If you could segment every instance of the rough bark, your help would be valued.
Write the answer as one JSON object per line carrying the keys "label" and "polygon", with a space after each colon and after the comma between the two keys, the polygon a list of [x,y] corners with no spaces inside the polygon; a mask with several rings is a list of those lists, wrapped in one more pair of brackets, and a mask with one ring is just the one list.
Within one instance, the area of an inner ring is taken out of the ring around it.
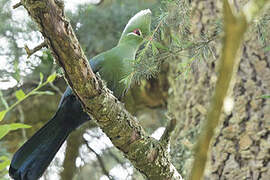
{"label": "rough bark", "polygon": [[[209,158],[208,167],[205,173],[205,179],[269,179],[270,175],[270,158],[269,154],[270,148],[270,133],[269,119],[270,105],[269,100],[257,98],[260,95],[269,93],[270,82],[269,53],[264,51],[254,32],[249,32],[245,37],[245,41],[241,53],[241,60],[236,79],[236,83],[232,92],[232,96],[234,100],[234,107],[232,112],[228,115],[224,114],[219,127],[216,131],[216,137],[212,142],[212,146]],[[173,89],[168,102],[170,111],[177,117],[179,123],[177,144],[172,152],[180,152],[173,157],[175,163],[180,162],[176,166],[182,174],[187,175],[192,161],[191,150],[199,130],[201,123],[205,121],[206,112],[209,107],[209,103],[211,99],[217,77],[216,70],[218,65],[216,60],[218,59],[221,48],[221,43],[217,40],[215,45],[216,59],[211,58],[206,61],[197,62],[193,64],[193,71],[190,75],[188,80],[181,78],[175,79],[176,65],[181,59],[176,59],[171,64],[170,84]],[[211,31],[216,20],[222,18],[221,2],[209,0],[205,1],[196,1],[192,2],[193,11],[192,26],[193,33],[198,34],[202,32]],[[239,10],[244,2],[235,1]]]}
{"label": "rough bark", "polygon": [[34,0],[23,0],[22,3],[32,18],[38,25],[39,29],[52,52],[56,60],[64,70],[67,81],[80,100],[85,110],[94,117],[101,128],[111,140],[116,147],[120,149],[136,168],[150,179],[180,179],[181,177],[171,163],[168,156],[167,149],[162,146],[161,143],[150,137],[146,134],[135,118],[130,115],[123,107],[121,103],[105,88],[102,82],[94,75],[75,35],[69,23],[64,16],[63,7],[60,1],[46,0],[32,1]]}

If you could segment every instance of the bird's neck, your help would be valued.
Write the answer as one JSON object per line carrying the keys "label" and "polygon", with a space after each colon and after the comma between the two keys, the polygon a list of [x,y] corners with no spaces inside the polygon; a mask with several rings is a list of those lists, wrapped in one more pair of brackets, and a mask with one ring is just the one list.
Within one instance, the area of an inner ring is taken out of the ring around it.
{"label": "bird's neck", "polygon": [[119,43],[117,46],[121,52],[124,52],[125,54],[129,54],[129,56],[132,56],[130,57],[135,58],[136,53],[140,45],[140,44],[132,42],[126,42],[124,43]]}

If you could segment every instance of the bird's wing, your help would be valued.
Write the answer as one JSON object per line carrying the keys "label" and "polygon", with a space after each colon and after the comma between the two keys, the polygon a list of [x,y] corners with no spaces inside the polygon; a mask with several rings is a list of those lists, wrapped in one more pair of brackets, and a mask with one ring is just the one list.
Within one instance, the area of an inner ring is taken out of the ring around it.
{"label": "bird's wing", "polygon": [[[90,65],[93,72],[96,73],[97,73],[102,66],[102,61],[103,63],[104,59],[103,53],[102,53],[98,55],[89,60]],[[73,94],[72,90],[68,85],[62,97],[61,98],[61,99],[58,106],[59,108],[62,105],[64,100],[68,97]]]}

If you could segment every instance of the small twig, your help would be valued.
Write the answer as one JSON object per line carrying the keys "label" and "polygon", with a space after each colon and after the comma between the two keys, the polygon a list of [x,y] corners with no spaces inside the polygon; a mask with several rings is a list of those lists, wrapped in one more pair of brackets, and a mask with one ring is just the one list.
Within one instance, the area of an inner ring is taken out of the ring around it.
{"label": "small twig", "polygon": [[49,83],[49,84],[51,87],[52,88],[61,96],[63,95],[63,92],[59,89],[61,88],[59,88],[52,83],[54,82]]}
{"label": "small twig", "polygon": [[41,44],[37,46],[33,49],[28,49],[30,48],[26,45],[25,44],[25,49],[28,56],[27,58],[31,57],[30,56],[44,47],[47,47],[47,42],[45,41],[41,43]]}
{"label": "small twig", "polygon": [[15,9],[23,5],[22,2],[20,2],[18,3],[14,5],[13,4],[13,9]]}
{"label": "small twig", "polygon": [[171,137],[172,133],[174,130],[176,126],[176,118],[172,118],[168,123],[164,132],[160,140],[161,143],[167,147],[168,147]]}
{"label": "small twig", "polygon": [[102,170],[105,175],[111,180],[113,180],[112,176],[110,175],[109,174],[108,170],[107,170],[103,161],[100,155],[93,149],[89,146],[88,141],[84,139],[84,142],[89,150],[95,154]]}
{"label": "small twig", "polygon": [[58,6],[59,8],[64,9],[64,1],[62,0],[55,0],[55,2]]}
{"label": "small twig", "polygon": [[101,5],[104,1],[105,0],[101,0],[97,3],[93,5],[97,6]]}
{"label": "small twig", "polygon": [[166,18],[164,17],[163,17],[158,24],[151,35],[147,40],[148,41],[143,49],[139,54],[138,60],[136,61],[140,61],[142,57],[143,57],[146,52],[146,51],[150,46],[150,45],[154,38],[155,33],[157,32],[159,28],[162,24],[164,19]]}
{"label": "small twig", "polygon": [[[24,113],[22,109],[22,106],[20,105],[18,105],[18,109],[20,117],[19,115],[19,118],[20,122],[24,124],[25,122],[25,118]],[[24,141],[27,140],[25,128],[20,129],[22,130],[22,136]]]}
{"label": "small twig", "polygon": [[6,100],[3,95],[2,91],[0,89],[0,101],[1,101],[5,108],[6,109],[10,108],[9,107],[9,106]]}
{"label": "small twig", "polygon": [[[199,42],[187,47],[181,47],[178,49],[174,51],[170,51],[168,54],[168,52],[161,54],[159,58],[157,59],[160,60],[162,62],[166,61],[164,60],[172,56],[181,52],[197,48],[203,45],[204,44],[208,44],[213,41],[217,39],[218,37],[218,35],[215,35],[211,37],[206,41]],[[163,58],[161,55],[163,55],[164,54]]]}

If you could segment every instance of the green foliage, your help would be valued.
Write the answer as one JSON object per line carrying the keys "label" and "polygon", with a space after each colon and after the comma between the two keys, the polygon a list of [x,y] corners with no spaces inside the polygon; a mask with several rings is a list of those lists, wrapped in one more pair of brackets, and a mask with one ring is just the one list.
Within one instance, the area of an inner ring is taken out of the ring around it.
{"label": "green foliage", "polygon": [[[46,83],[50,83],[54,81],[56,77],[56,73],[54,73],[50,75],[47,79],[45,83],[48,84]],[[41,80],[41,82],[42,82],[42,81]]]}
{"label": "green foliage", "polygon": [[[211,32],[203,32],[198,36],[194,35],[191,31],[190,18],[191,20],[191,11],[189,2],[185,0],[186,1],[176,1],[169,4],[164,8],[169,12],[164,24],[163,23],[160,29],[160,38],[159,36],[160,42],[169,41],[168,46],[169,50],[164,52],[161,56],[165,61],[167,61],[175,57],[183,60],[178,65],[178,72],[175,76],[184,75],[186,77],[191,70],[192,64],[193,64],[201,60],[207,60],[211,56],[213,56],[213,52],[212,47],[210,43],[217,38],[219,31]],[[220,24],[215,24],[217,30]],[[168,34],[170,39],[168,41]]]}
{"label": "green foliage", "polygon": [[[8,174],[7,166],[10,164],[9,154],[6,150],[5,148],[0,148],[0,179],[3,180],[10,180],[6,178],[3,177]],[[0,141],[0,147],[4,147],[4,143]]]}
{"label": "green foliage", "polygon": [[[20,104],[21,102],[27,98],[32,95],[44,95],[44,94],[48,95],[52,95],[55,93],[48,91],[38,91],[39,89],[43,87],[47,84],[53,82],[56,77],[56,73],[51,74],[44,83],[43,80],[43,75],[44,74],[40,73],[40,81],[38,86],[37,87],[27,94],[24,93],[22,89],[17,90],[15,93],[17,100],[15,103],[10,106],[7,103],[3,97],[1,90],[0,93],[1,100],[4,105],[6,109],[1,111],[0,112],[0,121],[3,120],[7,112],[8,112],[13,109],[16,105]],[[23,128],[30,128],[31,126],[25,124],[19,123],[9,123],[11,124],[6,124],[0,125],[0,140],[11,131]],[[6,168],[10,163],[10,161],[8,157],[6,156],[0,156],[0,172],[5,170]]]}
{"label": "green foliage", "polygon": [[10,159],[6,156],[0,156],[0,172],[5,170],[6,168],[10,163]]}
{"label": "green foliage", "polygon": [[269,9],[270,11],[269,7],[263,14],[255,19],[253,24],[252,25],[250,29],[251,29],[252,33],[256,34],[258,38],[259,41],[264,48],[265,51],[269,51],[270,49],[270,34],[269,30],[270,26],[270,16]]}
{"label": "green foliage", "polygon": [[17,91],[16,90],[15,95],[18,101],[22,100],[25,96],[25,94],[22,89],[21,89]]}
{"label": "green foliage", "polygon": [[4,110],[0,112],[0,121],[3,120],[3,119],[8,111],[6,110]]}
{"label": "green foliage", "polygon": [[27,98],[32,95],[42,95],[46,94],[48,95],[52,95],[55,93],[48,91],[37,91],[49,83],[53,82],[56,77],[56,73],[51,74],[44,83],[43,80],[43,75],[44,74],[40,73],[40,81],[38,86],[27,94],[24,93],[21,89],[16,91],[15,93],[16,99],[17,97],[17,102],[16,102],[10,106],[5,106],[8,107],[4,110],[0,111],[0,122],[4,118],[6,113],[12,109],[20,103]]}
{"label": "green foliage", "polygon": [[2,139],[5,135],[9,133],[10,131],[19,129],[24,128],[30,128],[31,126],[19,123],[12,123],[10,124],[0,125],[0,139]]}
{"label": "green foliage", "polygon": [[196,36],[191,33],[190,26],[191,11],[189,2],[186,0],[182,1],[178,0],[179,1],[161,1],[161,7],[160,11],[156,12],[156,17],[154,21],[155,27],[151,37],[145,41],[147,41],[144,47],[140,50],[136,59],[134,62],[134,71],[132,74],[133,81],[138,82],[142,79],[147,79],[155,76],[159,71],[160,65],[165,62],[169,62],[173,58],[181,59],[178,65],[178,71],[175,77],[180,77],[181,74],[186,78],[191,71],[193,64],[201,60],[206,60],[210,57],[214,57],[213,47],[210,43],[217,39],[222,27],[220,21],[217,21],[214,25],[215,27],[213,32],[202,32],[199,37]]}
{"label": "green foliage", "polygon": [[269,99],[270,98],[270,94],[267,94],[263,95],[258,97],[258,98]]}

